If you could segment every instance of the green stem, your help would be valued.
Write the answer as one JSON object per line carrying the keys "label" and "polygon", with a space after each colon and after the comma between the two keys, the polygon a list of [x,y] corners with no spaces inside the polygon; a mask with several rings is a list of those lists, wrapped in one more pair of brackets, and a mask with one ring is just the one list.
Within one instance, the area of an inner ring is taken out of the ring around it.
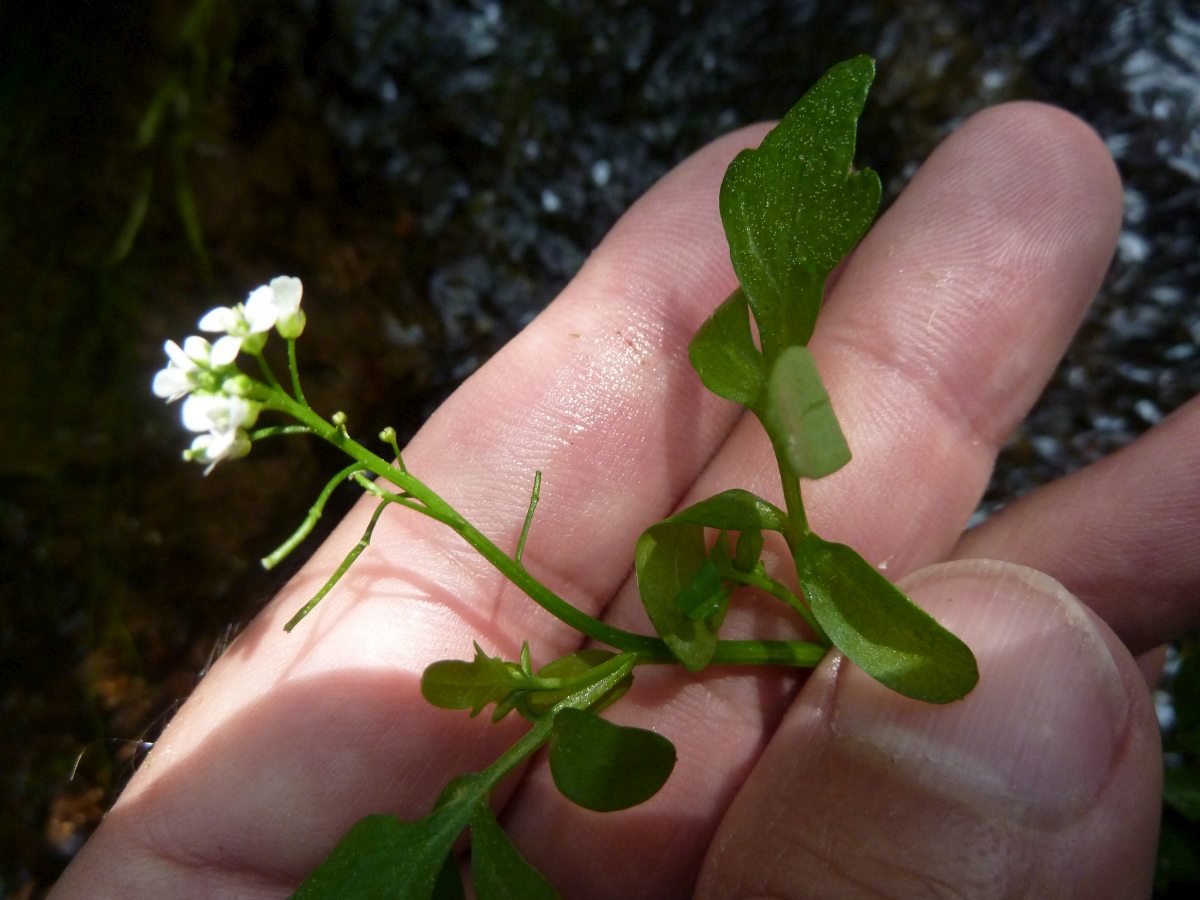
{"label": "green stem", "polygon": [[777,451],[776,455],[781,475],[785,506],[788,516],[788,528],[785,537],[793,556],[800,542],[809,531],[806,513],[804,507],[799,479],[785,459]]}
{"label": "green stem", "polygon": [[719,640],[709,665],[737,665],[782,666],[801,668],[813,668],[828,652],[828,646],[804,641],[734,640]]}
{"label": "green stem", "polygon": [[288,366],[290,373],[294,396],[301,403],[306,406],[308,405],[301,387],[296,355],[296,341],[293,337],[287,340],[287,346]]}
{"label": "green stem", "polygon": [[825,634],[806,603],[792,592],[782,583],[764,573],[754,572],[736,572],[725,576],[741,584],[761,590],[779,599],[799,614],[818,637],[827,641]]}
{"label": "green stem", "polygon": [[251,441],[255,441],[265,438],[284,435],[297,434],[313,434],[312,429],[304,425],[284,425],[282,426],[269,426],[257,429],[250,433],[250,437]]}
{"label": "green stem", "polygon": [[[623,651],[637,655],[637,663],[674,663],[675,658],[663,640],[617,628],[588,615],[564,600],[535,578],[519,561],[507,555],[429,487],[410,474],[388,463],[314,412],[311,408],[294,400],[281,390],[264,389],[254,397],[263,404],[292,416],[314,433],[337,447],[357,461],[339,472],[326,488],[329,492],[338,481],[359,469],[370,471],[400,488],[404,495],[388,495],[384,501],[398,502],[450,527],[524,593],[557,618],[591,638]],[[826,647],[803,641],[722,641],[718,642],[711,664],[813,667],[825,653]],[[334,582],[366,545],[362,541],[335,575]],[[305,607],[305,612],[321,598],[322,593]],[[382,503],[372,520],[372,526],[382,507]]]}
{"label": "green stem", "polygon": [[340,483],[362,468],[361,463],[355,462],[345,467],[329,480],[309,510],[305,518],[293,533],[275,550],[260,561],[264,569],[269,570],[285,558],[310,533],[321,516],[325,505],[333,491]]}
{"label": "green stem", "polygon": [[[584,688],[558,702],[549,711],[533,720],[532,727],[494,762],[473,776],[466,776],[470,782],[476,782],[482,789],[484,796],[520,763],[545,743],[549,738],[556,713],[564,708],[587,709],[601,699],[629,674],[637,661],[633,654],[622,654],[607,661],[589,673],[595,679]],[[595,673],[603,669],[603,674],[597,678]]]}
{"label": "green stem", "polygon": [[521,563],[524,548],[531,526],[533,517],[540,497],[541,471],[537,470],[534,477],[534,483],[531,493],[530,502],[519,538],[514,556],[516,562]]}
{"label": "green stem", "polygon": [[379,503],[358,543],[353,547],[340,564],[317,592],[284,626],[285,632],[290,632],[328,593],[370,543],[374,528],[384,508],[392,501],[385,499]]}
{"label": "green stem", "polygon": [[626,674],[642,661],[634,654],[625,653],[615,656],[574,676],[551,678],[528,676],[521,683],[520,690],[543,692],[556,692],[563,691],[570,692],[589,687],[601,681],[609,684],[613,672],[620,669]]}
{"label": "green stem", "polygon": [[390,426],[386,426],[381,432],[379,436],[381,440],[388,444],[392,449],[396,458],[396,464],[402,473],[407,474],[407,468],[403,460],[401,452],[397,441],[395,429]]}
{"label": "green stem", "polygon": [[252,354],[256,361],[260,369],[270,388],[280,393],[284,393],[282,386],[274,374],[261,350],[260,352]]}
{"label": "green stem", "polygon": [[[802,556],[801,545],[806,537],[811,534],[803,501],[800,478],[778,446],[772,442],[781,479],[787,516],[783,536],[797,570]],[[803,617],[818,638],[829,646],[833,645],[820,625],[807,602],[788,591],[786,596],[776,594]],[[759,415],[760,422],[769,433],[763,416]]]}
{"label": "green stem", "polygon": [[399,494],[385,490],[367,477],[359,470],[352,476],[353,480],[360,485],[365,492],[397,504],[422,512],[421,506],[407,493]]}
{"label": "green stem", "polygon": [[588,615],[561,598],[535,578],[525,567],[507,555],[471,524],[460,518],[455,522],[436,517],[457,532],[461,537],[528,596],[549,612],[570,626],[594,639],[623,651],[635,653],[645,661],[674,661],[674,657],[665,643],[660,639],[623,630]]}
{"label": "green stem", "polygon": [[477,774],[481,781],[485,797],[502,779],[518,765],[542,746],[549,739],[553,726],[554,715],[548,714],[535,719],[530,729],[491,764]]}
{"label": "green stem", "polygon": [[634,653],[647,661],[671,661],[673,657],[665,643],[658,639],[617,628],[588,615],[561,598],[530,574],[521,563],[509,556],[476,528],[427,485],[407,472],[399,470],[320,416],[309,407],[295,400],[282,391],[260,386],[252,396],[266,407],[283,412],[309,427],[317,435],[337,447],[359,463],[349,469],[362,468],[393,483],[421,505],[403,504],[451,528],[508,579],[538,604],[565,623],[592,638],[621,650]]}

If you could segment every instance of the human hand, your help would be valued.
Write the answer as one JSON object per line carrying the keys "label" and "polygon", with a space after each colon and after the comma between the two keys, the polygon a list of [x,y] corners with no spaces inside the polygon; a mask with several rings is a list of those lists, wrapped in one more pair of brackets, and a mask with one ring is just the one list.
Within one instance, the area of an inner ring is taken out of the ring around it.
{"label": "human hand", "polygon": [[[838,274],[811,345],[856,458],[848,468],[805,489],[814,529],[877,562],[977,652],[982,682],[964,702],[936,708],[898,697],[832,656],[807,679],[775,672],[639,670],[634,688],[608,716],[665,733],[680,751],[674,775],[648,804],[614,815],[571,807],[536,761],[510,790],[502,817],[519,848],[570,897],[907,895],[935,889],[966,895],[1129,896],[1147,892],[1160,804],[1157,723],[1134,657],[1196,623],[1198,462],[1200,408],[1195,401],[1120,455],[1028,497],[963,538],[999,446],[1036,398],[1099,283],[1117,235],[1121,188],[1096,136],[1061,111],[1019,104],[978,115],[940,148]],[[293,635],[281,628],[360,536],[372,503],[359,506],[209,673],[56,889],[60,896],[279,896],[293,889],[355,820],[373,811],[420,818],[450,776],[485,766],[513,740],[519,721],[492,725],[428,706],[417,691],[422,668],[434,659],[469,656],[472,639],[511,659],[525,638],[540,661],[574,650],[578,635],[530,603],[439,524],[393,509],[379,522],[371,549]],[[678,168],[625,216],[555,304],[451,398],[404,451],[407,465],[504,547],[516,544],[533,469],[544,471],[542,500],[523,559],[554,590],[624,628],[648,631],[629,573],[633,544],[643,527],[698,498],[735,485],[778,499],[770,448],[758,428],[700,386],[686,360],[686,341],[734,285],[714,198],[727,161],[765,131],[755,127],[718,141]],[[723,637],[783,636],[791,626],[767,608],[731,612]],[[985,557],[1035,565],[1076,592],[1098,617],[1046,577]]]}

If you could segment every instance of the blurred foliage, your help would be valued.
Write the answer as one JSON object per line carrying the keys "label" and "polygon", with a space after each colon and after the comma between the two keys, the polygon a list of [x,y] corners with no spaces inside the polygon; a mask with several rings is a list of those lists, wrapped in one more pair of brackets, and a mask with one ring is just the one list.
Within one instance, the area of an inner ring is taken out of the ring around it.
{"label": "blurred foliage", "polygon": [[204,142],[211,97],[219,97],[226,87],[232,63],[234,26],[232,5],[221,0],[198,0],[182,20],[169,50],[173,61],[168,74],[153,94],[137,126],[133,146],[135,153],[145,157],[128,213],[106,262],[112,266],[127,258],[149,209],[158,169],[164,165],[169,169],[169,178],[178,217],[188,243],[205,273],[210,267],[189,176],[188,159]]}

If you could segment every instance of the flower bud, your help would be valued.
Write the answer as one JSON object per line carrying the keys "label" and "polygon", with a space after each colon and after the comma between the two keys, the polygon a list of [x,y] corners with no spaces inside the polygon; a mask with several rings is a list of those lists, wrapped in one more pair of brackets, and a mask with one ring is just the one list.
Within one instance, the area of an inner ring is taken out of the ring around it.
{"label": "flower bud", "polygon": [[292,340],[298,338],[302,333],[306,323],[306,316],[303,310],[296,309],[295,313],[280,318],[276,324],[276,329],[282,338]]}

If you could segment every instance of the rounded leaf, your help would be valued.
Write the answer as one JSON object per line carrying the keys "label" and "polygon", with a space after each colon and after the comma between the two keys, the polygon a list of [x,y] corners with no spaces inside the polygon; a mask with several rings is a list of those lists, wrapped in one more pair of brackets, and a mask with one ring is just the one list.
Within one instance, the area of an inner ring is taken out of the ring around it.
{"label": "rounded leaf", "polygon": [[648,730],[616,725],[586,711],[567,708],[556,714],[549,750],[550,769],[556,786],[568,799],[585,808],[602,812],[619,810],[640,804],[654,795],[666,781],[674,767],[676,754],[673,744],[662,736]]}

